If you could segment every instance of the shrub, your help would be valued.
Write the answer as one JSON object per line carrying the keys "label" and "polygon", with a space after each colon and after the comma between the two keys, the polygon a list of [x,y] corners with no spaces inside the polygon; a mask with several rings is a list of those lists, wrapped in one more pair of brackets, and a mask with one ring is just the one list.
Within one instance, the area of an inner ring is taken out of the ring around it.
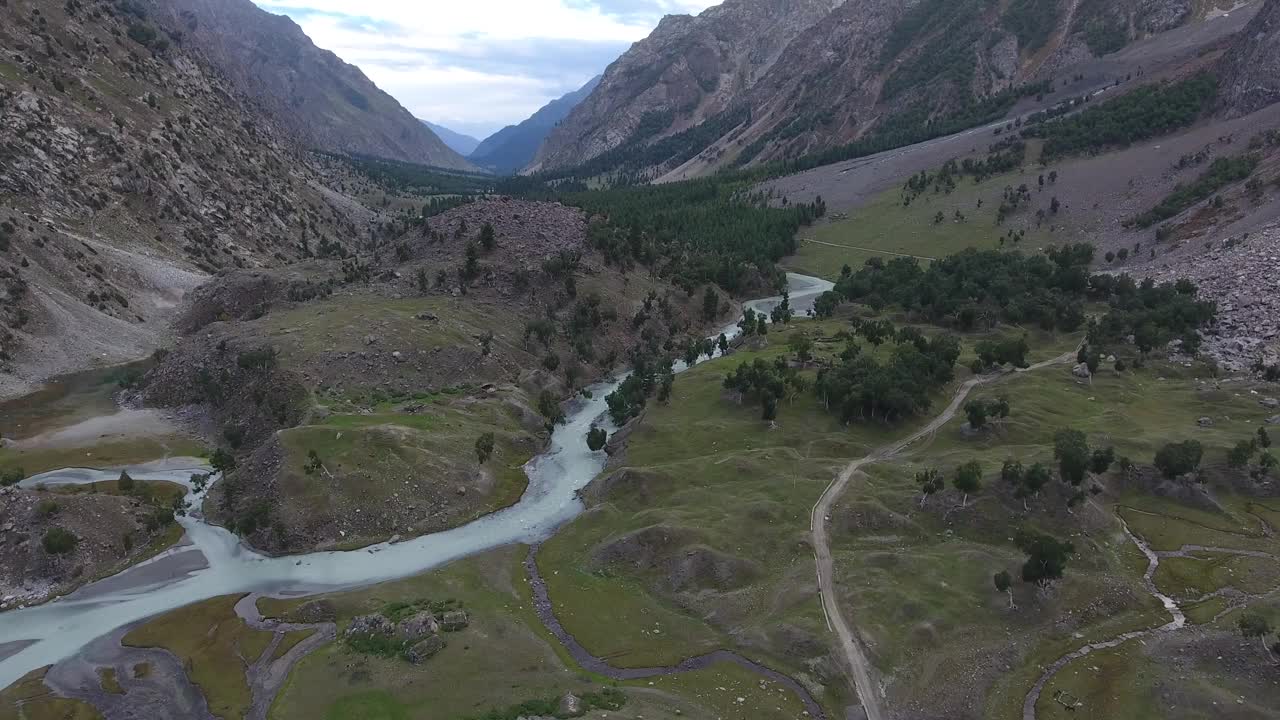
{"label": "shrub", "polygon": [[59,504],[54,499],[48,498],[40,501],[37,505],[35,510],[38,517],[44,519],[50,518],[57,514],[61,508]]}
{"label": "shrub", "polygon": [[71,552],[75,547],[78,542],[78,538],[70,532],[60,527],[55,527],[48,530],[43,537],[42,544],[46,552],[50,554],[61,555]]}
{"label": "shrub", "polygon": [[1203,446],[1197,441],[1192,440],[1179,443],[1169,443],[1162,447],[1156,454],[1154,461],[1155,466],[1163,473],[1166,478],[1172,479],[1191,472],[1199,466],[1203,456]]}
{"label": "shrub", "polygon": [[20,467],[14,467],[10,468],[0,469],[0,486],[10,486],[15,485],[25,479],[25,471]]}

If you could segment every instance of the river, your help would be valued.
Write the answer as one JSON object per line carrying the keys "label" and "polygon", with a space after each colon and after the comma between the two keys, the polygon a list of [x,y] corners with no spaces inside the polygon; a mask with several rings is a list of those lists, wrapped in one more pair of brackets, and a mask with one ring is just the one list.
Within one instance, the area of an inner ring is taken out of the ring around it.
{"label": "river", "polygon": [[[0,613],[0,688],[7,687],[31,671],[73,656],[93,640],[131,623],[212,597],[249,592],[296,595],[345,590],[419,574],[455,560],[509,544],[541,542],[585,509],[577,493],[602,471],[608,456],[588,450],[584,436],[594,423],[611,430],[605,398],[624,378],[592,385],[590,398],[579,397],[571,403],[565,423],[556,427],[545,450],[524,466],[530,483],[517,504],[457,528],[392,544],[381,544],[354,551],[321,552],[272,558],[253,552],[225,529],[204,523],[197,509],[178,520],[186,530],[184,543],[116,575],[85,586],[64,597],[39,606]],[[189,507],[199,509],[204,495],[191,490],[190,475],[208,470],[191,459],[173,459],[129,469],[134,479],[175,481],[188,487]],[[119,470],[66,469],[27,478],[21,486],[83,484],[118,478]],[[830,282],[809,276],[787,274],[792,307],[799,315],[808,311],[817,296],[833,287]],[[745,307],[767,313],[782,300],[779,296],[746,302]],[[736,323],[721,330],[731,338],[739,332]],[[684,362],[676,362],[676,372],[686,369]]]}

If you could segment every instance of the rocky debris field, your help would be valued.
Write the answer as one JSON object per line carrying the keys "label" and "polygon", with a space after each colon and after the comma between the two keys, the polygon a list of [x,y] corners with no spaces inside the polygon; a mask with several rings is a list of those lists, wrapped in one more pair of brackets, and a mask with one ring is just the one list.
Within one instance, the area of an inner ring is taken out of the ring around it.
{"label": "rocky debris field", "polygon": [[1231,371],[1248,371],[1258,363],[1269,366],[1280,363],[1280,223],[1259,231],[1231,238],[1200,254],[1187,254],[1170,263],[1154,267],[1149,274],[1158,281],[1173,281],[1185,277],[1196,283],[1203,297],[1218,303],[1217,323],[1208,331],[1204,350],[1216,359],[1224,369]]}
{"label": "rocky debris field", "polygon": [[147,524],[155,509],[135,498],[93,493],[62,493],[5,487],[0,489],[0,609],[36,604],[63,593],[146,551],[149,542],[162,528]]}

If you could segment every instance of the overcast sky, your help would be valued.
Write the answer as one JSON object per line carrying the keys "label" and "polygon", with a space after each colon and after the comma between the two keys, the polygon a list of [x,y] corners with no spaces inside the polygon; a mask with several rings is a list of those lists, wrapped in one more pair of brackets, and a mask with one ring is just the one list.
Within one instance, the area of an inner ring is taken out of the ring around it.
{"label": "overcast sky", "polygon": [[254,0],[263,9],[292,17],[319,47],[331,50],[346,61],[359,66],[380,88],[394,96],[416,116],[482,139],[505,125],[519,122],[550,100],[576,89],[601,71],[633,42],[646,36],[664,14],[697,13],[720,0],[358,0]]}

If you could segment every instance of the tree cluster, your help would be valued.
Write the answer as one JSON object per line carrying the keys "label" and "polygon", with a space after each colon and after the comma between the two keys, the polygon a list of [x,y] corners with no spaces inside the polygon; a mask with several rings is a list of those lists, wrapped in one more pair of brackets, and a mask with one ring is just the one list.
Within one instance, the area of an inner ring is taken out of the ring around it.
{"label": "tree cluster", "polygon": [[1210,108],[1217,95],[1218,79],[1211,74],[1204,72],[1184,80],[1150,85],[1139,88],[1077,114],[1035,125],[1023,130],[1024,137],[1035,137],[1045,139],[1041,157],[1046,163],[1065,156],[1097,152],[1108,148],[1125,147],[1133,143],[1159,136],[1190,125],[1205,111]]}
{"label": "tree cluster", "polygon": [[723,384],[726,389],[738,393],[739,397],[751,398],[759,402],[762,412],[762,419],[771,422],[776,420],[779,400],[795,398],[807,388],[808,383],[795,369],[790,367],[785,357],[779,356],[771,363],[760,357],[751,362],[743,362],[731,373],[725,377]]}
{"label": "tree cluster", "polygon": [[954,365],[960,354],[959,342],[952,336],[940,335],[930,339],[922,336],[897,344],[887,361],[883,363],[857,352],[848,352],[835,367],[820,369],[815,385],[815,391],[826,408],[837,415],[846,423],[870,419],[891,423],[927,410],[933,394],[953,379]]}

